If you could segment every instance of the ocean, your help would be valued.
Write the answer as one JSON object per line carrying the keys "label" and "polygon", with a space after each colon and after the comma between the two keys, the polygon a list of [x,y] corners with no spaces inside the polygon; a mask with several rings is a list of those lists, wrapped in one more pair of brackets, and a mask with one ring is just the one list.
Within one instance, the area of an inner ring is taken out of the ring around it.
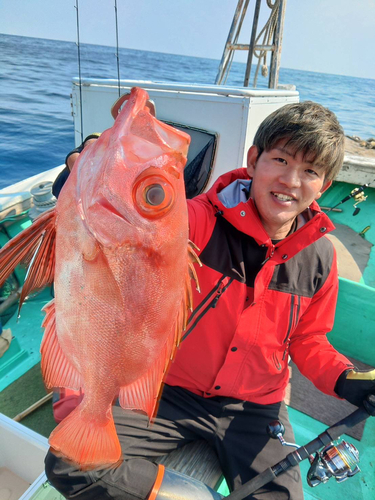
{"label": "ocean", "polygon": [[[73,121],[71,114],[70,96],[72,78],[78,76],[77,47],[75,43],[0,34],[0,188],[63,163],[66,155],[74,146]],[[347,135],[355,135],[365,139],[375,136],[375,80],[280,68],[279,84],[294,84],[300,94],[300,100],[315,100],[335,112]],[[213,84],[216,76],[219,61],[215,60],[120,48],[119,53],[121,78],[160,81]],[[81,73],[83,78],[117,78],[117,63],[115,55],[115,48],[88,44],[81,44]],[[245,63],[233,63],[227,84],[241,86],[244,78]],[[266,88],[268,79],[258,76],[258,88]]]}

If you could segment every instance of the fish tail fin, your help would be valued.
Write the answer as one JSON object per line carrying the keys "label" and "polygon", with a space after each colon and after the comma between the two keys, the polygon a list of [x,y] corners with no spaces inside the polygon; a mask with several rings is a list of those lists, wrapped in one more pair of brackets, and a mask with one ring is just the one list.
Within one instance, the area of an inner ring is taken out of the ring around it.
{"label": "fish tail fin", "polygon": [[83,415],[81,404],[73,410],[52,432],[49,439],[50,446],[75,463],[79,465],[80,469],[90,469],[94,467],[105,467],[110,466],[118,462],[121,457],[121,448],[116,431],[111,409],[110,410],[110,416],[103,425],[103,422],[99,422],[95,417],[89,418]]}
{"label": "fish tail fin", "polygon": [[56,232],[55,227],[56,211],[52,209],[39,216],[31,225],[9,241],[0,251],[0,287],[13,271],[17,265],[21,263],[29,265],[22,291],[20,299],[20,308],[27,295],[33,291],[39,290],[52,283],[54,278],[55,256],[55,238]]}

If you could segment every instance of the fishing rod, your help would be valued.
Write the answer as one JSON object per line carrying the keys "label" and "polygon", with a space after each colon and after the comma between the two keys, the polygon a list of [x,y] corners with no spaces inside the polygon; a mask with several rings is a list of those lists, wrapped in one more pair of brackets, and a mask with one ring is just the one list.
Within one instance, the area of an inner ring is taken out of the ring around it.
{"label": "fishing rod", "polygon": [[[281,461],[262,472],[224,499],[229,500],[242,500],[290,469],[299,464],[302,460],[309,459],[311,465],[307,475],[307,481],[311,488],[328,481],[333,476],[337,482],[341,482],[361,471],[358,466],[359,458],[358,450],[353,445],[344,441],[334,446],[333,441],[337,440],[351,428],[371,416],[375,416],[375,395],[370,395],[361,407],[327,429],[313,440],[301,447],[295,444],[285,442],[282,437],[284,428],[281,422],[275,421],[269,424],[267,431],[271,438],[279,439],[282,445],[298,448],[289,454]],[[316,453],[315,458],[312,453]]]}
{"label": "fishing rod", "polygon": [[115,17],[116,31],[116,54],[117,64],[118,84],[118,94],[120,98],[120,74],[119,55],[119,51],[118,32],[118,15],[117,4],[117,0],[114,0]]}
{"label": "fishing rod", "polygon": [[75,6],[76,12],[77,34],[77,41],[78,59],[79,81],[79,85],[80,105],[80,113],[81,143],[83,143],[83,112],[82,91],[81,70],[80,46],[79,27],[79,0],[76,0],[76,4]]}
{"label": "fishing rod", "polygon": [[350,194],[345,197],[338,203],[334,206],[327,209],[326,213],[327,213],[337,208],[338,206],[352,198],[353,198],[358,201],[354,204],[355,210],[353,214],[353,215],[357,215],[359,213],[360,209],[357,205],[359,203],[366,200],[367,196],[364,196],[363,191],[368,187],[375,182],[375,178],[374,180],[368,183],[366,183],[359,187],[353,189]]}

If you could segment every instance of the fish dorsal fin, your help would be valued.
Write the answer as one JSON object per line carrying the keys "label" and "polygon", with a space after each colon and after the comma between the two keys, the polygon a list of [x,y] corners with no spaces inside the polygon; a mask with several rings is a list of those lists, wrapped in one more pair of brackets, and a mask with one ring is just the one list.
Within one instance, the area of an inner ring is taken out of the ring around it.
{"label": "fish dorsal fin", "polygon": [[59,344],[56,332],[55,309],[54,299],[43,308],[46,314],[42,325],[45,329],[41,347],[41,368],[45,384],[48,388],[59,387],[63,387],[73,389],[78,389],[82,387],[82,381],[81,376],[66,357]]}
{"label": "fish dorsal fin", "polygon": [[198,249],[193,242],[188,241],[188,264],[185,281],[185,293],[171,334],[167,340],[161,354],[158,358],[156,362],[143,377],[137,380],[132,384],[121,388],[119,394],[119,401],[121,406],[126,409],[135,409],[145,411],[151,420],[156,416],[158,405],[162,390],[162,382],[168,370],[169,365],[175,356],[177,348],[181,341],[182,333],[186,328],[188,317],[188,310],[192,311],[192,298],[191,279],[195,280],[198,291],[199,289],[198,279],[194,267],[194,263],[202,265],[196,252]]}
{"label": "fish dorsal fin", "polygon": [[30,293],[34,291],[39,290],[52,283],[54,278],[55,256],[55,222],[56,216],[55,209],[52,209],[38,217],[31,225],[9,241],[0,251],[0,287],[13,271],[18,264],[29,264],[27,273],[20,298],[20,309],[26,297]]}

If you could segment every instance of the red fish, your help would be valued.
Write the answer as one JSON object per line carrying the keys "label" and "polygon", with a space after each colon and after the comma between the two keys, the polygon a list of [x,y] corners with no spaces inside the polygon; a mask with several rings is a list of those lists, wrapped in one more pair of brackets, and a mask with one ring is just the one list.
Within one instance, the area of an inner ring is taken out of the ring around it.
{"label": "red fish", "polygon": [[95,143],[87,147],[80,156],[60,195],[55,209],[44,214],[0,251],[0,283],[17,264],[33,255],[22,299],[31,291],[54,281],[56,298],[46,306],[45,331],[41,347],[43,376],[47,387],[83,388],[84,398],[80,405],[56,427],[49,438],[50,446],[84,468],[103,466],[117,462],[122,455],[110,408],[117,397],[122,408],[143,410],[151,419],[155,412],[162,381],[186,323],[187,309],[191,307],[191,276],[195,275],[193,263],[197,258],[188,237],[188,223],[183,174],[190,137],[186,134],[158,121],[150,112],[147,92],[135,87],[111,128],[105,131]]}

